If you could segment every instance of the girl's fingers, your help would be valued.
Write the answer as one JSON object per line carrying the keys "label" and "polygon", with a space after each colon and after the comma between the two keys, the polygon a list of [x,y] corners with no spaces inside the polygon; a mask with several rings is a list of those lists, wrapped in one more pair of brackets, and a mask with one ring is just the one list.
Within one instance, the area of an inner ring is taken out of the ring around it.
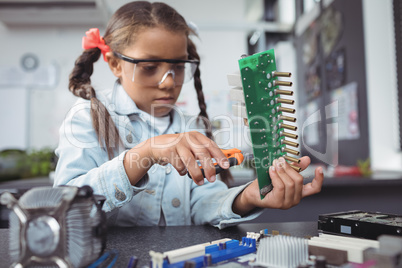
{"label": "girl's fingers", "polygon": [[191,140],[193,144],[190,144],[193,153],[200,162],[203,168],[205,177],[208,181],[213,182],[216,180],[216,172],[214,163],[212,160],[213,157],[215,159],[217,164],[224,168],[229,168],[229,164],[227,159],[221,150],[216,144],[216,143],[204,135],[200,133],[196,132],[190,132],[195,136]]}
{"label": "girl's fingers", "polygon": [[210,152],[212,157],[216,160],[217,164],[224,169],[228,169],[230,166],[229,162],[226,156],[218,146],[217,146],[214,141],[213,144],[216,146],[212,146],[209,148],[209,152]]}
{"label": "girl's fingers", "polygon": [[315,171],[315,177],[312,182],[307,184],[303,186],[302,195],[302,197],[304,197],[312,195],[320,192],[321,190],[324,178],[323,171],[322,167],[318,167]]}
{"label": "girl's fingers", "polygon": [[[285,159],[281,157],[281,158],[278,159],[283,163],[284,170],[288,176],[292,181],[294,189],[293,204],[298,204],[302,198],[303,180],[303,176],[301,175],[296,171],[292,168],[290,166],[285,160]],[[306,160],[308,159],[303,159]]]}
{"label": "girl's fingers", "polygon": [[203,168],[205,177],[208,181],[213,182],[216,180],[216,173],[214,165],[211,157],[208,150],[198,150],[197,154],[196,152],[195,154],[196,158],[200,161],[200,163]]}
{"label": "girl's fingers", "polygon": [[300,163],[294,163],[293,161],[292,165],[297,166],[301,168],[303,169],[301,170],[304,170],[310,165],[311,161],[311,160],[308,156],[304,156],[300,158]]}
{"label": "girl's fingers", "polygon": [[183,161],[182,162],[182,158],[179,152],[177,152],[177,154],[173,156],[173,161],[169,161],[172,166],[178,171],[181,176],[183,176],[187,174],[187,168]]}
{"label": "girl's fingers", "polygon": [[274,208],[281,208],[282,206],[282,202],[285,198],[286,190],[285,186],[282,180],[279,176],[276,170],[276,164],[277,160],[274,160],[273,164],[270,168],[269,171],[270,177],[272,181],[273,187],[272,191],[267,194],[267,196],[265,196],[264,201],[266,200],[267,203],[269,203],[269,207]]}
{"label": "girl's fingers", "polygon": [[[153,139],[158,139],[158,144],[165,144],[165,148],[154,148],[150,154],[155,163],[162,164],[171,163],[174,168],[183,176],[187,169],[195,183],[201,185],[204,183],[204,175],[210,183],[216,180],[216,173],[214,164],[211,158],[214,158],[219,166],[225,169],[229,168],[229,163],[226,157],[219,147],[209,138],[198,132],[194,131],[180,134],[179,138],[177,134],[167,134],[159,136]],[[200,162],[204,171],[203,175],[199,166],[196,161],[197,158]],[[173,143],[170,141],[176,141]]]}
{"label": "girl's fingers", "polygon": [[[269,169],[269,174],[272,181],[273,189],[265,196],[262,201],[259,197],[259,189],[257,180],[248,186],[246,189],[251,189],[247,191],[250,201],[248,203],[253,205],[253,206],[265,208],[272,208],[287,209],[296,205],[305,197],[320,192],[324,178],[321,166],[315,170],[315,177],[312,182],[305,185],[303,185],[303,177],[291,167],[282,157],[278,159],[273,161],[272,165]],[[304,158],[302,164],[309,162],[309,158]]]}
{"label": "girl's fingers", "polygon": [[205,177],[208,181],[213,182],[216,180],[216,174],[215,170],[211,156],[210,151],[208,148],[210,146],[211,140],[209,139],[205,136],[200,133],[196,132],[190,132],[189,134],[194,136],[189,140],[191,141],[189,150],[190,149],[191,150],[196,159],[198,159],[203,169]]}
{"label": "girl's fingers", "polygon": [[277,167],[276,168],[277,172],[279,176],[282,180],[286,188],[286,192],[285,199],[283,204],[285,208],[289,208],[299,203],[301,199],[301,193],[303,184],[303,180],[300,174],[291,168],[284,158],[280,157],[276,162]]}
{"label": "girl's fingers", "polygon": [[273,208],[287,209],[293,207],[299,203],[303,196],[303,177],[297,172],[281,157],[281,158],[274,160],[274,161],[269,171],[273,186],[273,190],[266,196],[269,198],[264,198],[265,202],[265,207],[267,206]]}
{"label": "girl's fingers", "polygon": [[199,136],[197,136],[199,139],[200,143],[205,145],[205,147],[204,148],[208,150],[211,157],[214,158],[219,166],[227,170],[230,166],[229,162],[226,156],[225,155],[215,142],[210,139],[204,135],[197,132]]}
{"label": "girl's fingers", "polygon": [[198,185],[202,185],[204,182],[204,178],[200,169],[197,163],[193,154],[190,150],[190,149],[184,146],[178,146],[177,151],[179,155],[180,159],[184,160],[184,164],[190,174],[193,181]]}

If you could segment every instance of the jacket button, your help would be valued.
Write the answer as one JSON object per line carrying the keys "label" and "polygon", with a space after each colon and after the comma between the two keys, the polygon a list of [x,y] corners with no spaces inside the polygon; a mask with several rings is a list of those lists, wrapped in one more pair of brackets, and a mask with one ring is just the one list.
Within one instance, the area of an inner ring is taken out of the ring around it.
{"label": "jacket button", "polygon": [[128,134],[126,137],[126,139],[128,143],[132,143],[133,142],[133,138],[131,134]]}
{"label": "jacket button", "polygon": [[179,207],[181,203],[179,199],[178,198],[174,198],[172,201],[172,206],[175,207]]}
{"label": "jacket button", "polygon": [[172,170],[172,168],[169,164],[168,166],[167,164],[165,172],[166,174],[170,174]]}

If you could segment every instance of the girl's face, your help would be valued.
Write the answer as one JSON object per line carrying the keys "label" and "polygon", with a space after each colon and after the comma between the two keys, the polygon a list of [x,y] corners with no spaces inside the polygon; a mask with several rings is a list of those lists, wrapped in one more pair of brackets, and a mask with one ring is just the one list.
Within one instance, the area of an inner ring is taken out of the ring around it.
{"label": "girl's face", "polygon": [[[157,76],[158,82],[162,81],[162,77],[166,76],[164,80],[158,85],[146,85],[136,82],[142,79],[147,79],[147,77],[139,77],[140,69],[140,65],[120,60],[122,70],[119,76],[122,86],[131,98],[136,104],[138,108],[156,117],[161,117],[166,115],[171,111],[172,107],[176,102],[181,91],[182,85],[176,85],[172,74],[166,75],[170,67],[170,63],[159,63],[163,68],[163,74]],[[187,46],[187,38],[184,33],[172,32],[160,27],[155,28],[147,28],[139,32],[136,37],[136,41],[132,45],[120,53],[134,59],[175,59],[184,60],[188,59]],[[146,72],[155,68],[155,63],[145,63]],[[133,83],[134,68],[138,68],[135,71],[134,81]]]}

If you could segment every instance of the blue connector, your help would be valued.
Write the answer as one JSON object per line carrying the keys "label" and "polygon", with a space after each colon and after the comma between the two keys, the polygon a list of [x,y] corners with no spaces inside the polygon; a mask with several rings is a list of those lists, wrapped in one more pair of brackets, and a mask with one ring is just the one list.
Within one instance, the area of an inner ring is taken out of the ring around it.
{"label": "blue connector", "polygon": [[166,258],[163,263],[163,268],[184,268],[185,264],[189,262],[195,265],[196,268],[200,268],[204,267],[224,261],[239,257],[244,255],[256,252],[256,240],[251,238],[243,237],[240,245],[238,240],[231,240],[224,243],[215,244],[205,247],[205,255],[193,258],[188,260],[170,264]]}

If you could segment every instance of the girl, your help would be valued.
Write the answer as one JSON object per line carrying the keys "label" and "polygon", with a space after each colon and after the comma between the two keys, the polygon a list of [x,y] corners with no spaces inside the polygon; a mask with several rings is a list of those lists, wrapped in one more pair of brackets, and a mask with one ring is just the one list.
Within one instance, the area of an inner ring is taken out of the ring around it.
{"label": "girl", "polygon": [[[184,18],[168,5],[162,3],[132,2],[121,7],[112,17],[102,39],[97,29],[91,29],[83,40],[84,51],[77,60],[70,77],[69,90],[80,98],[68,114],[60,130],[60,142],[55,154],[59,156],[54,185],[90,185],[96,193],[106,196],[104,209],[108,214],[108,223],[121,226],[150,225],[184,225],[208,223],[221,228],[255,218],[260,214],[263,208],[274,208],[287,209],[299,203],[301,198],[320,192],[323,179],[322,168],[315,171],[316,178],[309,184],[303,186],[303,178],[288,165],[282,157],[269,169],[274,188],[264,199],[260,200],[257,180],[243,186],[229,189],[222,181],[216,179],[212,158],[226,170],[229,166],[228,161],[217,145],[213,142],[203,94],[199,68],[199,56],[189,35],[194,33],[188,26]],[[174,106],[183,84],[193,78],[201,112],[198,117],[204,124],[204,130],[191,118],[182,114]],[[90,82],[94,62],[102,55],[117,79],[113,89],[105,95],[96,93]],[[299,166],[304,169],[311,163],[308,157],[303,157]],[[196,160],[200,161],[205,171],[206,182],[197,164]],[[191,176],[192,180],[186,175],[187,171]]]}

